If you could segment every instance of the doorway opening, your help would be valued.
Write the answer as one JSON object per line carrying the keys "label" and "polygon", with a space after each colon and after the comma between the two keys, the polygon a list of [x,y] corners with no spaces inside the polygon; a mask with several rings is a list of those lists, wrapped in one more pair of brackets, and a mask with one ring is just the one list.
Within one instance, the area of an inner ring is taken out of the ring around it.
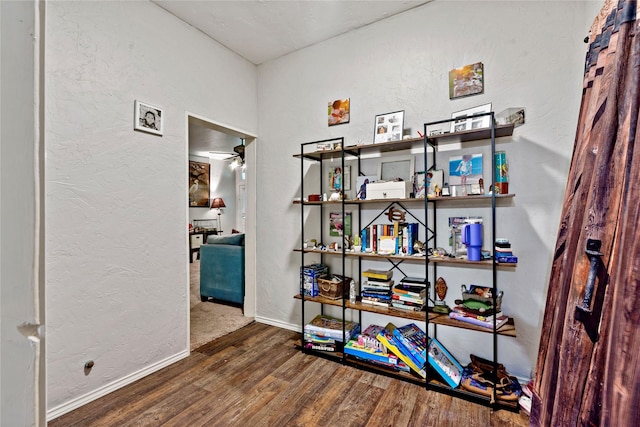
{"label": "doorway opening", "polygon": [[[189,192],[184,201],[187,206],[188,253],[188,285],[190,300],[188,316],[189,344],[191,351],[206,343],[236,330],[252,322],[255,315],[255,148],[256,136],[187,112],[187,146],[189,178],[188,189],[196,188],[198,193]],[[242,236],[244,244],[244,298],[227,298],[231,301],[208,297],[210,290],[207,285],[200,289],[200,271],[203,267],[204,283],[209,283],[211,271],[218,268],[212,261],[207,248],[202,248],[204,257],[200,253],[200,246],[216,239]],[[208,170],[206,175],[194,177],[190,170],[195,164]],[[203,257],[205,264],[201,265]]]}

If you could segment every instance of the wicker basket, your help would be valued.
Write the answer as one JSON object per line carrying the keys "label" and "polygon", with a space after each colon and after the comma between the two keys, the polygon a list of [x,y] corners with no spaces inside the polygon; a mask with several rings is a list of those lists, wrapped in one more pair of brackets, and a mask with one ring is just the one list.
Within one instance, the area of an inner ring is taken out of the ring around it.
{"label": "wicker basket", "polygon": [[346,276],[332,275],[325,275],[318,278],[318,289],[321,296],[331,299],[339,299],[348,295],[349,289],[349,285],[352,279]]}

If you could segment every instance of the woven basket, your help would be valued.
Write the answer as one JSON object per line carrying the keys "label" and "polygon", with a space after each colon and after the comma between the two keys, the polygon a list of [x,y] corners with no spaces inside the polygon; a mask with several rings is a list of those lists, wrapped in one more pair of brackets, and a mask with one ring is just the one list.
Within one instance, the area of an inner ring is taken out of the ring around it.
{"label": "woven basket", "polygon": [[[318,289],[321,296],[331,299],[339,299],[347,295],[349,291],[349,284],[352,278],[336,275],[328,275],[318,278]],[[343,279],[341,280],[332,280],[334,279]]]}

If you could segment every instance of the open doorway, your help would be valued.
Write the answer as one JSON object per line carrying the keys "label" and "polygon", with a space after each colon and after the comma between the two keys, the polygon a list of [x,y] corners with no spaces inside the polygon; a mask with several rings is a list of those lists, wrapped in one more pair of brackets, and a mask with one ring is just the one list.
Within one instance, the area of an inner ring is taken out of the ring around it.
{"label": "open doorway", "polygon": [[[186,198],[188,214],[187,232],[189,275],[189,334],[191,351],[206,343],[236,330],[252,322],[255,314],[255,237],[253,232],[255,221],[255,174],[252,168],[255,164],[255,136],[199,116],[187,113],[187,143],[190,197]],[[205,283],[209,283],[212,272],[226,274],[235,268],[244,276],[244,298],[235,296],[214,298],[209,295],[210,289],[200,289],[200,272],[202,268]],[[217,266],[217,256],[211,256],[211,248],[200,247],[210,242],[231,239],[237,242],[239,237],[244,247],[244,269],[230,261]]]}

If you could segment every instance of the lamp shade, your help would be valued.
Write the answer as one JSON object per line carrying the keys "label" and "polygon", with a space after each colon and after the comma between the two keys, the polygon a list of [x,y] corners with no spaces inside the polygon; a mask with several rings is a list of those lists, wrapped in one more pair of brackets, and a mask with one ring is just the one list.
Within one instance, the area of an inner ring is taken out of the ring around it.
{"label": "lamp shade", "polygon": [[214,198],[211,203],[211,208],[222,208],[226,207],[226,206],[222,198]]}

